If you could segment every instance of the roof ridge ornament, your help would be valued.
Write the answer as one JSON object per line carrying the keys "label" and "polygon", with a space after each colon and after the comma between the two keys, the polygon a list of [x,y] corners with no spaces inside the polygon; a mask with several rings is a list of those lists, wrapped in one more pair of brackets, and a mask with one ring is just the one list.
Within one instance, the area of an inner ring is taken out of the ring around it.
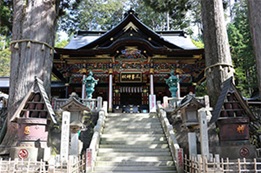
{"label": "roof ridge ornament", "polygon": [[134,31],[138,32],[138,27],[136,26],[131,22],[130,22],[123,28],[124,32],[125,32],[130,29],[131,30],[136,30]]}
{"label": "roof ridge ornament", "polygon": [[138,17],[138,14],[134,11],[132,7],[127,11],[128,12],[124,14],[124,17],[127,17],[129,15],[133,15],[137,17]]}

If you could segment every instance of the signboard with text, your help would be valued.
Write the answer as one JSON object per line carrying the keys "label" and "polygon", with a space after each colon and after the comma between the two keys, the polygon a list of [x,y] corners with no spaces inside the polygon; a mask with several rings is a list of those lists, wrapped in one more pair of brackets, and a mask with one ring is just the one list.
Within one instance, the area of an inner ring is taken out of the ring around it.
{"label": "signboard with text", "polygon": [[140,72],[122,72],[120,75],[120,82],[126,83],[133,82],[142,82],[142,73]]}

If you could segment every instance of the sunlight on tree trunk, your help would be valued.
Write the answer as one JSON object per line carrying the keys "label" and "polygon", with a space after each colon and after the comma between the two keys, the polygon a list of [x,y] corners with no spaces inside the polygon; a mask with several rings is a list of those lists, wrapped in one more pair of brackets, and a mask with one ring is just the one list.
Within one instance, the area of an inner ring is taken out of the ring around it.
{"label": "sunlight on tree trunk", "polygon": [[203,32],[205,49],[206,63],[206,75],[207,87],[208,93],[211,99],[211,106],[215,106],[221,90],[221,86],[224,81],[233,75],[232,61],[230,53],[227,34],[224,17],[224,13],[223,9],[222,0],[201,0],[202,12]]}
{"label": "sunlight on tree trunk", "polygon": [[[60,3],[57,1],[53,1],[49,0],[45,1],[37,1],[29,0],[29,1],[13,0],[13,26],[11,48],[11,65],[10,84],[8,106],[7,131],[1,145],[8,148],[15,145],[17,141],[16,133],[17,129],[15,124],[9,121],[16,116],[14,113],[24,97],[28,92],[34,81],[34,77],[36,76],[42,80],[47,93],[50,93],[51,80],[50,82],[53,59],[53,50],[55,31],[57,14],[56,9],[56,3]],[[7,150],[1,151],[2,152],[8,152]]]}
{"label": "sunlight on tree trunk", "polygon": [[253,46],[254,50],[254,54],[256,59],[257,70],[258,82],[259,95],[261,96],[261,19],[261,1],[259,0],[248,0],[247,3],[248,1],[249,14],[250,28],[252,39]]}

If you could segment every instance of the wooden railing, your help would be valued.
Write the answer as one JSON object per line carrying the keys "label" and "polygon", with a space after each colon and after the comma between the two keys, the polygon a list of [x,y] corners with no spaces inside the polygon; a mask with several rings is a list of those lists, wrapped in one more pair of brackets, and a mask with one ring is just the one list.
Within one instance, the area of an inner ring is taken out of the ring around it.
{"label": "wooden railing", "polygon": [[47,162],[42,161],[20,160],[16,159],[14,160],[8,159],[10,160],[4,160],[0,159],[0,172],[3,173],[52,173],[80,173],[84,172],[85,168],[85,163],[84,159],[68,160],[68,162],[66,163],[62,163],[56,162],[53,164],[47,164]]}
{"label": "wooden railing", "polygon": [[236,173],[243,173],[248,172],[253,173],[257,173],[261,172],[261,162],[256,160],[256,159],[249,160],[243,159],[232,160],[226,159],[219,159],[212,158],[214,159],[210,162],[207,158],[199,156],[198,158],[187,158],[187,156],[185,156],[184,161],[184,173],[229,173],[227,172]]}

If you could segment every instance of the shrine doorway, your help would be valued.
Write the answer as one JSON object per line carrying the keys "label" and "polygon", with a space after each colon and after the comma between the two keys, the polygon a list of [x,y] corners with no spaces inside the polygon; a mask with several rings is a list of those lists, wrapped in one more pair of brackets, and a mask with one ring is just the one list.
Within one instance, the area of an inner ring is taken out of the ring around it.
{"label": "shrine doorway", "polygon": [[141,93],[121,93],[121,105],[141,105],[142,103],[142,97]]}
{"label": "shrine doorway", "polygon": [[122,112],[125,113],[140,113],[141,111],[142,97],[141,93],[121,93],[121,97],[120,95],[121,100]]}

